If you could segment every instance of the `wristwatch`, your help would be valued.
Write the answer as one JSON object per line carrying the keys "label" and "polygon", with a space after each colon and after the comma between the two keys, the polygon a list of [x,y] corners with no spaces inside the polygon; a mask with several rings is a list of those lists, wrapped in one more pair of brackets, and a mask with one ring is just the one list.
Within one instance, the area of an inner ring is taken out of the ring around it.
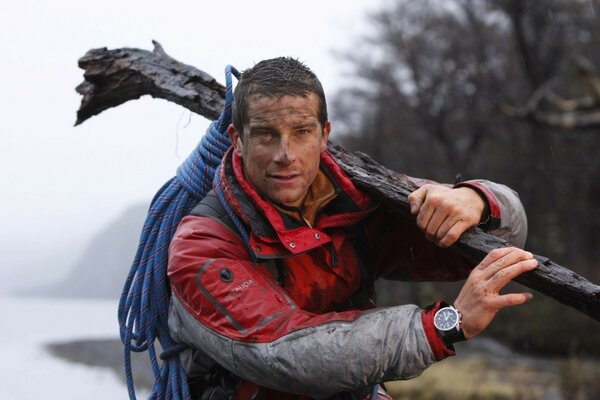
{"label": "wristwatch", "polygon": [[439,309],[434,316],[434,324],[440,336],[446,345],[446,346],[450,346],[454,343],[466,340],[466,339],[460,325],[462,317],[459,311],[452,306],[447,306]]}

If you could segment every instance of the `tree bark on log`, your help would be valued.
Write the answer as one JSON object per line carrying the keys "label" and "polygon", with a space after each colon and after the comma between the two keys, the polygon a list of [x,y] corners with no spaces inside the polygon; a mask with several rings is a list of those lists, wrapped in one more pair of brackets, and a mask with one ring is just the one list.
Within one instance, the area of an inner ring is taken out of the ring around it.
{"label": "tree bark on log", "polygon": [[[109,108],[117,106],[127,101],[146,95],[169,100],[211,120],[218,118],[224,104],[225,88],[209,75],[192,66],[186,65],[168,56],[157,42],[153,42],[155,47],[152,52],[139,49],[126,48],[111,50],[104,48],[89,50],[79,61],[79,66],[85,70],[84,81],[75,90],[84,96],[77,114],[77,125]],[[378,200],[396,216],[414,221],[414,217],[410,214],[407,197],[415,189],[403,176],[382,166],[363,153],[347,151],[341,147],[330,144],[329,151],[357,186]],[[540,255],[535,255],[540,264],[537,269],[519,276],[515,281],[551,297],[582,312],[600,322],[600,286]],[[505,241],[475,228],[463,235],[453,248],[475,266],[493,249],[508,245]]]}
{"label": "tree bark on log", "polygon": [[127,101],[137,99],[144,95],[149,95],[171,101],[207,118],[213,120],[219,117],[224,104],[225,88],[212,77],[204,72],[175,60],[165,53],[161,45],[153,40],[154,50],[150,52],[146,50],[126,48],[113,50],[102,48],[88,51],[78,62],[79,67],[85,70],[84,81],[75,89],[83,98],[77,116],[75,126],[105,110],[119,105]]}

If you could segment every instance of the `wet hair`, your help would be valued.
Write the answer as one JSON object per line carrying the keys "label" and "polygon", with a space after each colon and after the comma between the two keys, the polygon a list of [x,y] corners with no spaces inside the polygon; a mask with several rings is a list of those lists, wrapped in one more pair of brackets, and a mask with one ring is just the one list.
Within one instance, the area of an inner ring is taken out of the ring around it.
{"label": "wet hair", "polygon": [[313,92],[319,98],[318,118],[323,128],[328,120],[326,100],[322,86],[316,75],[304,64],[296,59],[289,57],[280,57],[261,61],[243,72],[234,92],[234,101],[232,111],[233,124],[243,139],[243,128],[249,121],[247,100],[254,95],[261,95],[269,97],[279,97],[287,95],[306,97]]}

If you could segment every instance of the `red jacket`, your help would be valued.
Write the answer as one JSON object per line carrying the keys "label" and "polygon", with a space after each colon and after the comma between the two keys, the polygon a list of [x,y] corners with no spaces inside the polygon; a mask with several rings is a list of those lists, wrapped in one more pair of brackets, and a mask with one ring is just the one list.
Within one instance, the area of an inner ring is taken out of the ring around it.
{"label": "red jacket", "polygon": [[[249,245],[257,257],[255,262],[240,236],[220,220],[213,217],[191,215],[182,220],[170,246],[168,275],[171,282],[173,297],[169,325],[174,338],[198,350],[205,359],[215,361],[236,375],[253,382],[282,391],[318,397],[324,397],[391,379],[405,379],[415,376],[432,363],[455,353],[443,344],[433,326],[433,309],[424,311],[414,305],[368,310],[371,306],[363,300],[371,294],[373,280],[380,278],[447,281],[465,278],[471,269],[464,259],[452,250],[439,248],[425,239],[409,215],[404,221],[392,216],[357,189],[327,152],[321,154],[321,169],[334,184],[337,195],[318,215],[313,227],[301,225],[263,199],[244,178],[240,160],[229,151],[221,169],[221,190],[228,204],[250,233]],[[518,207],[515,201],[499,203],[494,186],[483,181],[465,182],[486,196],[491,212],[491,226],[501,226],[501,208]],[[273,274],[273,263],[280,270],[279,284]]]}

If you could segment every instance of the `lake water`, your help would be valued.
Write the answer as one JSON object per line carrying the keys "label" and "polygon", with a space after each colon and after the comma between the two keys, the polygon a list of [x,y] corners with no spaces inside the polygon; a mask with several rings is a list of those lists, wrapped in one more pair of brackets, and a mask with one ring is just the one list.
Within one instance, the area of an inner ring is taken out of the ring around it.
{"label": "lake water", "polygon": [[[0,297],[0,354],[2,358],[0,365],[0,399],[15,400],[59,400],[128,399],[126,386],[112,370],[106,368],[94,367],[64,361],[52,355],[46,350],[45,345],[50,343],[84,339],[118,338],[117,301]],[[146,396],[138,395],[142,399]]]}

